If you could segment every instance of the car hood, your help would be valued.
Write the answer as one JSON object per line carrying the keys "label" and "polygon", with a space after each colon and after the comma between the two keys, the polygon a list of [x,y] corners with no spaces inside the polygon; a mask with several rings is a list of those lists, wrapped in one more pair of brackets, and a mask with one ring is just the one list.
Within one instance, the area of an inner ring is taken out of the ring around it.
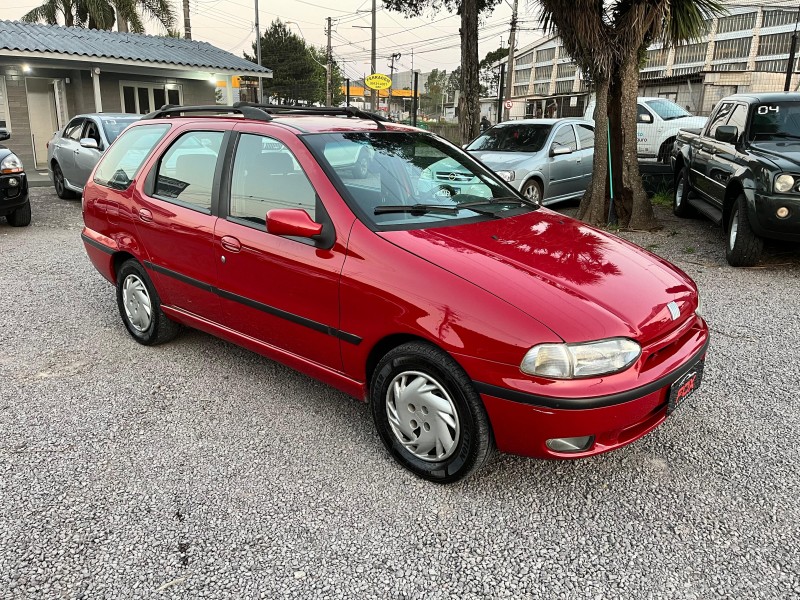
{"label": "car hood", "polygon": [[470,153],[481,161],[490,168],[494,170],[514,169],[518,168],[524,163],[528,163],[532,159],[539,156],[541,152],[508,152],[486,151],[470,151]]}
{"label": "car hood", "polygon": [[752,153],[774,164],[779,168],[783,170],[797,172],[800,167],[800,141],[796,141],[764,142],[760,141],[749,145]]}
{"label": "car hood", "polygon": [[[539,321],[567,342],[589,341],[619,336],[634,338],[642,344],[661,336],[677,327],[696,310],[696,287],[692,280],[676,267],[640,248],[585,224],[545,209],[539,209],[524,215],[440,228],[385,232],[379,234],[407,251],[448,271],[499,297]],[[673,300],[680,310],[680,318],[673,319],[667,306]]]}

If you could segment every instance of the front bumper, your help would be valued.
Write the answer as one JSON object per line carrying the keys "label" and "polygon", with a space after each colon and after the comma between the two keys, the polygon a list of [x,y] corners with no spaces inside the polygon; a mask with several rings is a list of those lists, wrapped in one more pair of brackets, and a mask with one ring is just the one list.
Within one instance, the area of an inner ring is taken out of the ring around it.
{"label": "front bumper", "polygon": [[[755,214],[751,216],[751,221],[757,234],[767,238],[795,242],[800,242],[800,197],[793,195],[769,195],[755,193]],[[776,213],[781,206],[789,209],[789,215],[784,218],[779,218]]]}
{"label": "front bumper", "polygon": [[[8,215],[24,205],[28,202],[28,185],[27,178],[24,172],[0,176],[0,216]],[[12,181],[16,181],[16,185],[12,185]]]}

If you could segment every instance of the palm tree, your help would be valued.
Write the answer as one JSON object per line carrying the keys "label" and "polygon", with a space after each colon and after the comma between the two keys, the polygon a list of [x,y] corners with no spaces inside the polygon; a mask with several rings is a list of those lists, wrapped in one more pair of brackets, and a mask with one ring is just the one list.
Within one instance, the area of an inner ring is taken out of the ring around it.
{"label": "palm tree", "polygon": [[[559,35],[568,53],[594,84],[597,101],[594,118],[596,130],[592,185],[582,200],[578,216],[590,223],[600,225],[607,223],[612,188],[617,216],[620,226],[638,229],[654,229],[657,223],[641,182],[637,159],[636,122],[639,69],[647,48],[653,41],[660,41],[667,48],[699,37],[705,33],[706,20],[725,11],[719,0],[557,0],[538,0],[542,8],[540,18],[545,28]],[[608,147],[609,142],[612,146],[610,166]],[[609,165],[613,174],[609,181]]]}
{"label": "palm tree", "polygon": [[43,4],[26,13],[21,20],[28,23],[42,22],[56,26],[63,18],[64,25],[109,30],[117,23],[119,31],[131,31],[142,34],[145,30],[142,17],[155,19],[168,31],[175,21],[175,15],[168,0],[46,0]]}

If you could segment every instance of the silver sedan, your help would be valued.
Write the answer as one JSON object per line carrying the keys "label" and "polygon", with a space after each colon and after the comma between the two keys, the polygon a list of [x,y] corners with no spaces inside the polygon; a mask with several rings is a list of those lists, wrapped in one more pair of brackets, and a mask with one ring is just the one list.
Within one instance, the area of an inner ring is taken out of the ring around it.
{"label": "silver sedan", "polygon": [[127,126],[141,118],[141,115],[129,114],[96,113],[80,115],[73,118],[63,130],[55,132],[53,136],[48,142],[48,173],[60,198],[74,198],[81,194],[86,181],[105,150]]}
{"label": "silver sedan", "polygon": [[544,204],[550,204],[565,200],[581,197],[591,181],[594,146],[594,129],[592,124],[584,120],[563,118],[559,119],[527,119],[500,123],[489,129],[467,145],[466,150],[507,181],[528,199]]}

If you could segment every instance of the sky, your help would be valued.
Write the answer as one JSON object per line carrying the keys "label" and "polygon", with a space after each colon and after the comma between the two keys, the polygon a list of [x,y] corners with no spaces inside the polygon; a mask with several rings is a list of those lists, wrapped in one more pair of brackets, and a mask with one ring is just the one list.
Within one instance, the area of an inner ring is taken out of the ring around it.
{"label": "sky", "polygon": [[[259,20],[262,33],[276,19],[294,22],[288,26],[309,43],[323,48],[326,43],[326,17],[333,17],[332,38],[332,52],[347,77],[357,79],[370,72],[371,24],[371,0],[280,0],[259,0]],[[435,68],[451,71],[460,64],[459,16],[448,12],[427,13],[421,18],[406,19],[403,15],[383,8],[381,0],[377,0],[376,59],[377,72],[389,74],[390,55],[400,52],[401,56],[396,62],[396,71],[420,70],[427,73]],[[254,0],[190,0],[192,39],[206,41],[220,48],[240,56],[245,51],[251,53],[255,36],[254,21],[255,15]],[[502,0],[492,13],[484,16],[480,25],[479,40],[479,59],[502,45],[507,48],[512,10],[509,0]],[[517,49],[542,36],[530,0],[519,0],[519,25]],[[0,20],[17,20],[30,9],[42,4],[44,0],[0,0]],[[170,0],[174,5],[181,32],[183,23],[182,0]],[[147,33],[156,34],[164,32],[156,25],[148,22]]]}

